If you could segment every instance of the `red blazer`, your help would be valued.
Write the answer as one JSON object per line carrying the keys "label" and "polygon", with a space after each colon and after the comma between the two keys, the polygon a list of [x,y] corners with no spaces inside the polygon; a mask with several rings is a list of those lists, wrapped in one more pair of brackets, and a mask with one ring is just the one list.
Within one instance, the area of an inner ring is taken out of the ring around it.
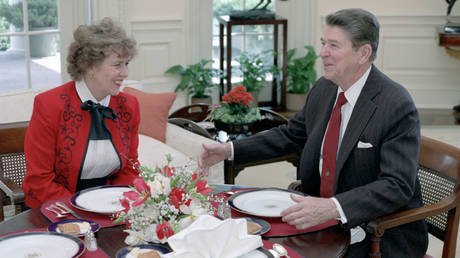
{"label": "red blazer", "polygon": [[[78,97],[74,80],[65,84],[35,96],[33,112],[25,140],[25,150],[27,170],[22,186],[25,194],[26,204],[30,208],[39,207],[44,201],[65,197],[70,197],[75,193],[77,182],[80,176],[87,147],[91,120],[89,112],[81,110],[80,106],[82,102]],[[140,121],[139,104],[136,98],[121,92],[118,96],[111,96],[110,106],[118,116],[115,120],[106,119],[105,122],[112,136],[112,141],[119,156],[121,168],[109,178],[107,184],[128,185],[138,174],[131,164],[138,161],[138,130]]]}

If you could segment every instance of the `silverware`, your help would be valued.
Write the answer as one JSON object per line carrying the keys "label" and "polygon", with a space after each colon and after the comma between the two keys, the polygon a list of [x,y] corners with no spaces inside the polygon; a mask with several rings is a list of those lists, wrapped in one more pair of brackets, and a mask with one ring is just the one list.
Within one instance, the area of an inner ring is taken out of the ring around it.
{"label": "silverware", "polygon": [[268,249],[268,250],[273,257],[276,258],[280,258],[279,252],[278,254],[276,251],[275,251],[271,249]]}
{"label": "silverware", "polygon": [[283,257],[290,258],[286,249],[280,244],[275,243],[274,245],[273,243],[272,249],[280,255],[280,257]]}
{"label": "silverware", "polygon": [[45,208],[47,210],[53,212],[56,216],[56,218],[63,218],[68,216],[65,214],[63,214],[53,209],[53,208],[49,206]]}
{"label": "silverware", "polygon": [[65,203],[61,202],[60,203],[59,201],[55,203],[56,205],[57,206],[69,213],[73,216],[78,219],[84,219],[80,216],[66,205]]}

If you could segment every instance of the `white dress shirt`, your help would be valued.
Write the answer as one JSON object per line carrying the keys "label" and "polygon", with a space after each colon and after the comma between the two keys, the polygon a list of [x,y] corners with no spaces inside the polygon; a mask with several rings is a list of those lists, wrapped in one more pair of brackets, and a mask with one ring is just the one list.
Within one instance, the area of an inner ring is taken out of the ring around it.
{"label": "white dress shirt", "polygon": [[[84,158],[84,163],[81,174],[81,179],[88,179],[99,178],[107,176],[120,167],[120,160],[111,140],[107,139],[105,140],[89,140],[86,155]],[[85,82],[82,80],[76,82],[76,87],[77,93],[81,101],[84,102],[88,100],[91,100],[104,106],[109,106],[110,98],[110,94],[99,102],[96,100],[89,90]]]}

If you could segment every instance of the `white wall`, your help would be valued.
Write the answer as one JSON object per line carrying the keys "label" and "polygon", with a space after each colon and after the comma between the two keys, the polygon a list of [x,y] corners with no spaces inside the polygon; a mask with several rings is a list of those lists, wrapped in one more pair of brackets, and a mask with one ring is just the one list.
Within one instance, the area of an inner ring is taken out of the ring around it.
{"label": "white wall", "polygon": [[[446,21],[446,12],[447,4],[441,0],[407,0],[402,2],[395,0],[377,1],[354,0],[350,1],[330,0],[328,1],[317,1],[317,31],[321,31],[325,15],[338,9],[354,7],[364,8],[374,13],[378,17],[381,26],[380,43],[376,65],[393,79],[403,84],[411,93],[418,107],[429,108],[450,108],[454,105],[460,104],[460,60],[455,59],[446,54],[444,48],[438,45],[438,35],[437,30],[443,26]],[[453,13],[458,13],[458,3]],[[319,39],[320,32],[315,38]],[[319,46],[318,39],[315,45]]]}
{"label": "white wall", "polygon": [[[447,4],[442,0],[407,0],[402,2],[395,0],[347,0],[312,1],[298,0],[280,1],[275,1],[281,11],[289,20],[289,48],[312,44],[319,50],[320,46],[319,40],[325,16],[329,13],[342,8],[359,7],[367,9],[376,14],[381,24],[381,38],[376,65],[391,77],[405,86],[411,93],[418,107],[429,108],[449,108],[460,103],[460,61],[447,55],[443,47],[438,46],[437,30],[444,25]],[[153,91],[172,90],[177,81],[163,75],[164,70],[171,65],[180,63],[184,65],[210,55],[211,43],[210,35],[211,31],[210,23],[205,22],[211,18],[210,0],[176,0],[172,1],[152,0],[132,0],[129,5],[129,24],[133,34],[140,43],[141,54],[135,61],[134,65],[133,79],[140,80]],[[318,61],[318,70],[321,75],[321,62]],[[460,9],[459,4],[454,11]]]}
{"label": "white wall", "polygon": [[[325,16],[329,13],[342,8],[359,7],[367,9],[376,14],[381,24],[381,32],[380,43],[376,65],[388,75],[405,86],[410,91],[418,107],[429,108],[449,108],[460,103],[460,60],[455,59],[446,54],[443,47],[438,46],[437,30],[447,21],[445,16],[447,4],[442,0],[407,0],[402,2],[395,0],[350,0],[346,1],[338,0],[297,0],[275,1],[282,15],[287,16],[289,25],[288,38],[289,48],[300,47],[306,44],[314,44],[319,51],[321,34]],[[93,0],[94,20],[107,16],[118,18],[139,43],[139,54],[131,65],[130,79],[141,81],[147,91],[156,92],[173,91],[178,80],[163,74],[168,67],[175,64],[189,64],[203,58],[209,58],[211,54],[211,34],[212,0]],[[187,103],[186,95],[181,94],[174,106],[178,107]],[[78,0],[73,3],[73,10],[87,0]],[[456,5],[453,13],[459,13],[460,4]],[[322,74],[321,63],[318,60],[318,72]],[[73,24],[82,21],[74,17]],[[72,33],[67,30],[67,38]]]}

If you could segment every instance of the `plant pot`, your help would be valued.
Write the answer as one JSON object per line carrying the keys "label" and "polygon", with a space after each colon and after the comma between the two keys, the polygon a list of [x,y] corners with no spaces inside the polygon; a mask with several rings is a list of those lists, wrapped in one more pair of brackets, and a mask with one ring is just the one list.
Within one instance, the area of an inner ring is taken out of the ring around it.
{"label": "plant pot", "polygon": [[234,134],[232,135],[239,134],[249,134],[254,124],[254,122],[248,123],[232,124],[234,123],[226,123],[221,121],[215,120],[214,123],[217,132],[220,131],[224,131],[228,133],[229,134]]}
{"label": "plant pot", "polygon": [[286,93],[286,109],[289,111],[300,111],[304,105],[307,97],[308,93],[302,94]]}
{"label": "plant pot", "polygon": [[[30,56],[36,58],[51,56],[55,55],[57,53],[56,46],[56,34],[52,33],[53,34],[42,34],[30,35]],[[53,29],[51,28],[41,28],[42,30],[45,29]],[[39,28],[35,28],[34,30],[40,30]]]}

